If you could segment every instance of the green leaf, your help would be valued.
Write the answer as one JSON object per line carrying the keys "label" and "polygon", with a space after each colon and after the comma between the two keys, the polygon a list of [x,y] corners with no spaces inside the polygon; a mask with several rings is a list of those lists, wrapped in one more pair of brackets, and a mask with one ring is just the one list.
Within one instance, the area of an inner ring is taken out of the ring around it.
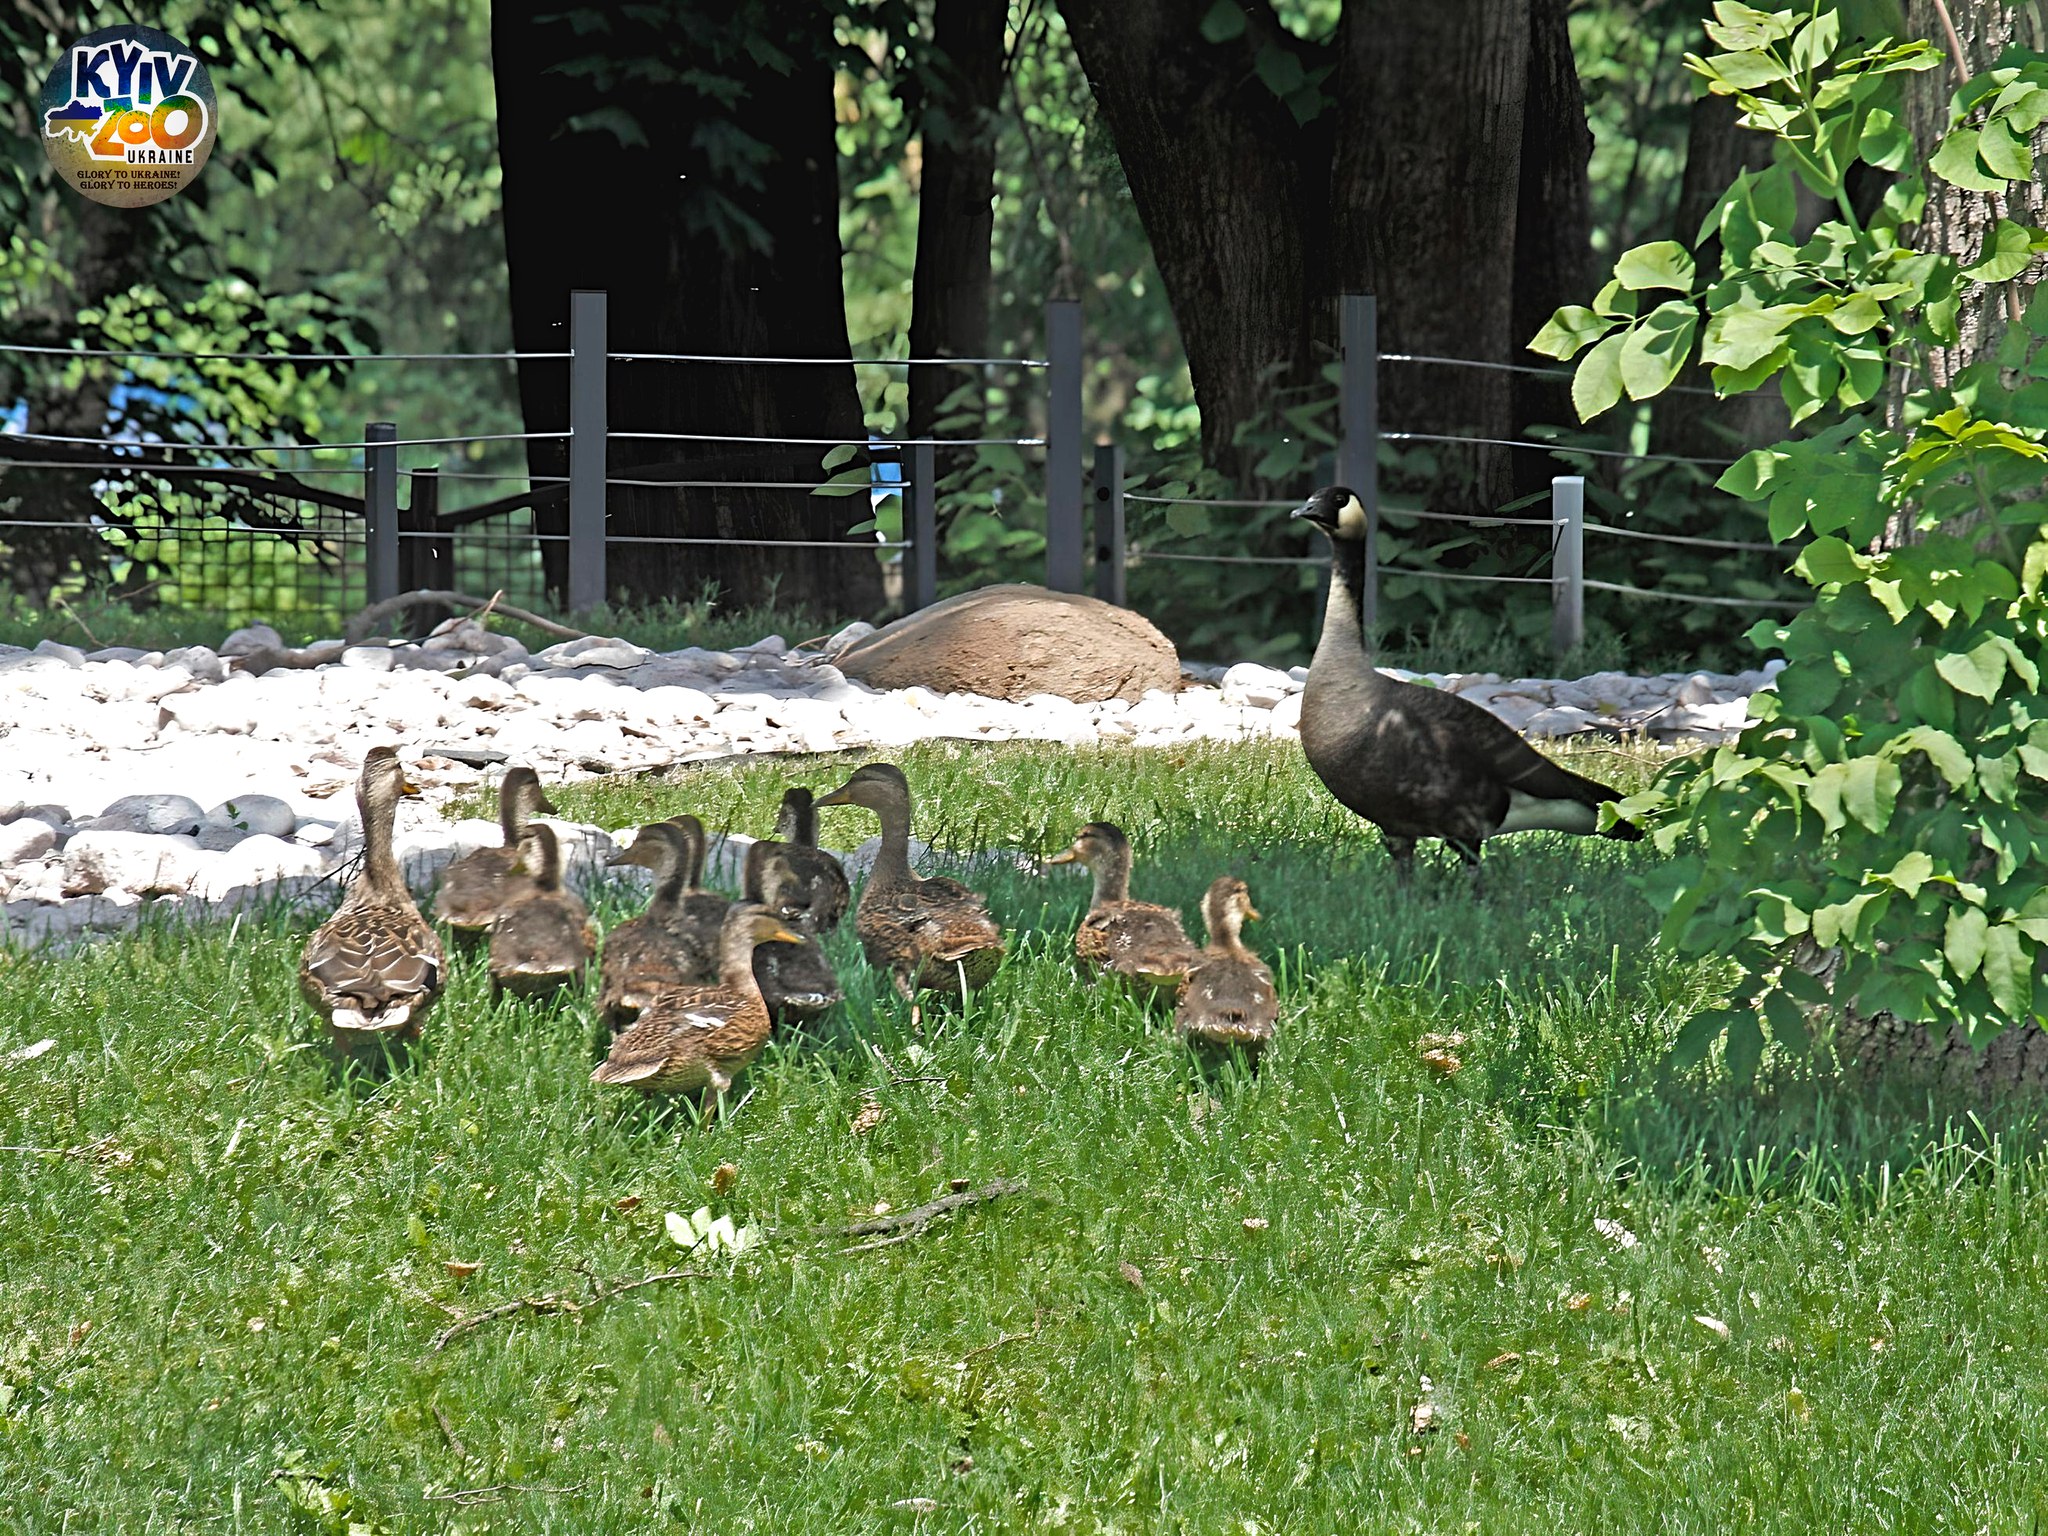
{"label": "green leaf", "polygon": [[1616,280],[1629,290],[1668,288],[1684,292],[1690,290],[1695,274],[1694,260],[1683,246],[1674,241],[1659,241],[1632,248],[1621,256],[1614,266]]}
{"label": "green leaf", "polygon": [[1996,176],[2015,181],[2028,180],[2032,173],[2032,151],[2016,137],[2005,122],[1995,119],[1986,124],[1979,137],[1978,156],[1983,166]]}
{"label": "green leaf", "polygon": [[1934,670],[1956,691],[1989,701],[1995,698],[2004,677],[2007,663],[2007,653],[1992,641],[1985,641],[1966,653],[1948,652],[1937,658]]}
{"label": "green leaf", "polygon": [[1849,815],[1873,832],[1882,832],[1890,820],[1900,787],[1900,774],[1897,764],[1889,758],[1859,757],[1847,763],[1847,778],[1843,792],[1843,806]]}
{"label": "green leaf", "polygon": [[1529,350],[1561,360],[1568,359],[1612,329],[1615,321],[1597,315],[1593,310],[1582,306],[1566,306],[1557,310],[1529,344]]}
{"label": "green leaf", "polygon": [[1755,1078],[1765,1041],[1761,1026],[1754,1012],[1744,1011],[1735,1014],[1729,1023],[1725,1051],[1725,1059],[1731,1075],[1738,1083],[1749,1083]]}
{"label": "green leaf", "polygon": [[833,471],[851,460],[859,451],[858,446],[849,442],[831,447],[821,459],[821,468],[827,472]]}
{"label": "green leaf", "polygon": [[1929,163],[1929,168],[1945,180],[1966,190],[1982,192],[2000,192],[2005,184],[2002,179],[1985,174],[1978,164],[1979,133],[1976,129],[1958,128],[1946,136]]}
{"label": "green leaf", "polygon": [[1883,878],[1909,898],[1917,897],[1921,888],[1934,872],[1933,860],[1924,852],[1916,849],[1904,855]]}
{"label": "green leaf", "polygon": [[1714,311],[1706,325],[1701,355],[1704,362],[1742,369],[1763,360],[1779,348],[1784,331],[1803,316],[1804,306],[1789,304],[1763,307],[1744,302]]}
{"label": "green leaf", "polygon": [[2004,282],[2024,271],[2032,262],[2032,231],[2008,219],[2000,218],[1987,237],[1981,254],[1975,263],[1962,269],[1963,275],[1983,283]]}
{"label": "green leaf", "polygon": [[1620,366],[1622,349],[1630,333],[1622,332],[1608,337],[1593,347],[1580,362],[1574,376],[1572,387],[1573,402],[1581,420],[1589,420],[1609,409],[1620,400],[1624,389]]}
{"label": "green leaf", "polygon": [[1880,108],[1872,111],[1865,120],[1859,137],[1858,150],[1859,158],[1880,169],[1898,171],[1907,161],[1913,149],[1912,135],[1891,111]]}
{"label": "green leaf", "polygon": [[1202,505],[1187,503],[1177,503],[1167,508],[1165,520],[1172,531],[1185,537],[1199,536],[1211,531],[1211,517],[1208,509]]}
{"label": "green leaf", "polygon": [[1814,539],[1794,563],[1794,570],[1817,586],[1829,583],[1853,583],[1863,580],[1867,567],[1866,562],[1842,539],[1829,535]]}
{"label": "green leaf", "polygon": [[1882,305],[1867,293],[1858,292],[1853,294],[1826,315],[1827,323],[1840,334],[1853,336],[1864,334],[1882,322],[1886,316]]}
{"label": "green leaf", "polygon": [[1254,62],[1254,69],[1263,83],[1277,96],[1284,97],[1301,88],[1306,81],[1306,71],[1294,53],[1277,43],[1269,42],[1260,48]]}
{"label": "green leaf", "polygon": [[1764,1011],[1770,1024],[1773,1038],[1787,1050],[1804,1055],[1810,1047],[1810,1038],[1803,1013],[1796,1002],[1784,991],[1774,988],[1764,999]]}
{"label": "green leaf", "polygon": [[1929,725],[1921,725],[1905,730],[1889,744],[1887,750],[1905,753],[1917,751],[1925,755],[1941,775],[1951,790],[1960,790],[1969,783],[1972,775],[1972,761],[1970,755],[1953,735]]}
{"label": "green leaf", "polygon": [[2012,923],[2000,923],[1985,934],[1982,952],[1982,968],[1986,984],[1994,1001],[2009,1022],[2017,1024],[2028,1020],[2032,1012],[2032,951],[2021,931]]}
{"label": "green leaf", "polygon": [[1817,658],[1793,663],[1778,675],[1775,686],[1785,710],[1794,715],[1812,715],[1822,713],[1840,693],[1843,678],[1830,659]]}
{"label": "green leaf", "polygon": [[1978,908],[1965,906],[1951,909],[1946,922],[1944,938],[1944,954],[1950,968],[1960,980],[1966,981],[1976,974],[1984,958],[1988,925],[1985,913]]}
{"label": "green leaf", "polygon": [[1619,359],[1619,373],[1630,400],[1650,399],[1670,386],[1689,356],[1697,323],[1697,313],[1690,301],[1672,300],[1658,306],[1625,336]]}
{"label": "green leaf", "polygon": [[1611,280],[1602,287],[1595,296],[1592,307],[1600,315],[1616,319],[1633,319],[1638,313],[1639,303],[1634,292],[1625,287],[1617,277]]}
{"label": "green leaf", "polygon": [[1199,31],[1204,40],[1212,44],[1220,44],[1234,40],[1245,33],[1247,22],[1245,12],[1237,0],[1216,0],[1199,24]]}
{"label": "green leaf", "polygon": [[1822,9],[1794,37],[1788,53],[1789,61],[1795,70],[1810,73],[1827,62],[1840,40],[1841,18],[1837,9]]}
{"label": "green leaf", "polygon": [[1985,795],[1995,803],[2010,804],[2016,799],[2020,774],[2018,750],[1997,756],[1979,755],[1975,760],[1978,781]]}
{"label": "green leaf", "polygon": [[1677,1035],[1670,1053],[1672,1064],[1679,1070],[1689,1069],[1704,1060],[1714,1043],[1727,1028],[1734,1015],[1731,1009],[1714,1009],[1701,1012],[1688,1019]]}

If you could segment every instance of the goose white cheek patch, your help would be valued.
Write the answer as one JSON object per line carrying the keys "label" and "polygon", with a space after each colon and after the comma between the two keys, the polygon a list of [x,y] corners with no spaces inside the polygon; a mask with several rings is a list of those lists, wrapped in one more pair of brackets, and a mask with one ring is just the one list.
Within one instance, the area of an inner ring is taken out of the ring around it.
{"label": "goose white cheek patch", "polygon": [[1358,498],[1354,494],[1339,512],[1337,527],[1340,534],[1347,537],[1362,537],[1365,533],[1367,520],[1365,510]]}

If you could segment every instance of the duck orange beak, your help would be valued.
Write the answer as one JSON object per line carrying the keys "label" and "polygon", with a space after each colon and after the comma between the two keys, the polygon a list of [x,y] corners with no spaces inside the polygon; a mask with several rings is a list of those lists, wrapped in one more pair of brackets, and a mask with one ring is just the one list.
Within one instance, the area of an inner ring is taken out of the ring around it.
{"label": "duck orange beak", "polygon": [[806,942],[802,935],[790,931],[785,927],[778,927],[771,937],[771,941],[801,945]]}
{"label": "duck orange beak", "polygon": [[813,808],[830,806],[849,805],[853,803],[846,793],[849,786],[843,784],[841,787],[814,799]]}
{"label": "duck orange beak", "polygon": [[1247,921],[1258,921],[1262,918],[1258,910],[1247,903],[1243,910],[1243,915]]}
{"label": "duck orange beak", "polygon": [[1049,865],[1061,865],[1076,862],[1082,858],[1078,845],[1074,845],[1044,860]]}

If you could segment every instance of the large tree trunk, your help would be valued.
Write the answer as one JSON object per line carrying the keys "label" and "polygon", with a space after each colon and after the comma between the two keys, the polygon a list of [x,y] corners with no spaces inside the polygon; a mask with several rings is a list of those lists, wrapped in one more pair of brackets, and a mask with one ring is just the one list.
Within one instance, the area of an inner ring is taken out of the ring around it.
{"label": "large tree trunk", "polygon": [[1287,35],[1262,0],[1248,0],[1246,29],[1235,40],[1210,44],[1199,32],[1212,0],[1063,0],[1062,14],[1110,133],[1159,266],[1185,351],[1201,419],[1203,459],[1244,486],[1255,455],[1233,442],[1237,427],[1261,415],[1278,389],[1308,387],[1316,380],[1314,337],[1330,338],[1327,175],[1303,147],[1314,142],[1257,73],[1258,52],[1267,45],[1308,56],[1313,50]]}
{"label": "large tree trunk", "polygon": [[[497,0],[492,24],[514,337],[519,350],[562,350],[570,289],[607,289],[611,351],[842,358],[850,354],[841,281],[828,13],[812,4],[747,9],[742,18],[621,13],[593,33],[546,0]],[[734,605],[775,599],[837,613],[877,611],[882,599],[874,551],[755,548],[737,540],[834,540],[867,511],[864,501],[809,496],[804,490],[613,487],[607,498],[611,536],[734,539],[719,547],[612,543],[607,564],[611,588],[633,602],[692,597],[708,582]],[[863,438],[861,411],[850,366],[635,363],[610,366],[611,430],[850,440]],[[617,479],[819,482],[826,445],[734,442],[611,442],[608,472]],[[563,431],[567,424],[566,364],[534,361],[520,365],[521,408],[529,432]],[[712,65],[741,92],[730,105],[689,86],[687,72]],[[565,474],[566,450],[556,441],[528,445],[534,474]],[[561,590],[566,569],[561,544],[544,544],[551,588]],[[745,26],[763,47],[719,47],[718,29]],[[566,509],[553,509],[540,520],[543,533],[566,531]]]}
{"label": "large tree trunk", "polygon": [[[994,118],[999,108],[1004,72],[1004,36],[1009,0],[938,0],[935,16],[935,58],[920,117],[921,163],[909,346],[912,357],[987,356],[988,349],[995,156]],[[911,437],[931,436],[943,401],[962,386],[980,382],[980,370],[914,367],[910,370],[908,424]]]}

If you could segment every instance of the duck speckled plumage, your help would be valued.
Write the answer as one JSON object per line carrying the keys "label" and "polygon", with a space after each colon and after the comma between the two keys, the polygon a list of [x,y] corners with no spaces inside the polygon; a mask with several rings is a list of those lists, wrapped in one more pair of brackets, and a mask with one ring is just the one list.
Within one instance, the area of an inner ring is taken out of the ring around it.
{"label": "duck speckled plumage", "polygon": [[801,943],[765,942],[753,954],[754,971],[773,1019],[780,1024],[803,1022],[823,1015],[844,999],[843,990],[821,945],[805,923],[789,921],[790,910],[803,910],[805,877],[790,867],[779,848],[760,861],[749,860],[748,877],[757,887],[742,894],[746,901],[759,903],[783,920],[788,929],[803,935]]}
{"label": "duck speckled plumage", "polygon": [[958,995],[986,984],[996,974],[1005,952],[1005,941],[982,896],[950,878],[919,879],[907,861],[912,807],[907,781],[896,766],[879,762],[858,769],[843,786],[814,802],[819,806],[858,805],[875,812],[881,824],[881,847],[855,910],[856,930],[870,964],[889,973],[899,994],[910,1000],[919,989]]}
{"label": "duck speckled plumage", "polygon": [[[1583,835],[1597,832],[1600,804],[1621,798],[1618,791],[1550,762],[1496,715],[1453,693],[1391,678],[1374,667],[1363,632],[1361,600],[1368,522],[1364,506],[1350,489],[1333,485],[1317,492],[1292,515],[1309,521],[1329,538],[1333,556],[1326,610],[1303,697],[1299,734],[1309,765],[1338,801],[1380,828],[1400,881],[1407,883],[1418,838],[1443,838],[1475,872],[1483,840],[1503,833],[1544,828]],[[1620,822],[1599,835],[1628,842],[1641,838],[1639,828]]]}
{"label": "duck speckled plumage", "polygon": [[817,847],[816,820],[813,794],[808,788],[794,787],[786,791],[779,810],[774,839],[764,839],[749,846],[744,867],[742,891],[744,900],[760,901],[764,882],[760,869],[765,860],[778,859],[785,870],[780,915],[817,936],[835,930],[850,902],[850,886],[843,867],[834,855]]}
{"label": "duck speckled plumage", "polygon": [[727,895],[702,888],[701,880],[706,858],[707,834],[698,816],[683,814],[668,819],[681,836],[684,844],[683,883],[671,919],[671,932],[677,944],[682,967],[694,983],[709,984],[719,976],[723,923],[733,903]]}
{"label": "duck speckled plumage", "polygon": [[436,895],[435,916],[461,936],[482,936],[500,912],[531,890],[531,880],[519,868],[519,845],[529,821],[533,815],[556,813],[532,769],[518,764],[507,769],[499,791],[499,820],[503,841],[502,847],[475,849],[455,859],[443,873]]}
{"label": "duck speckled plumage", "polygon": [[611,857],[610,866],[641,866],[654,871],[654,886],[645,912],[617,925],[603,939],[598,996],[599,1013],[613,1036],[630,1026],[654,990],[664,986],[686,986],[703,980],[676,937],[676,920],[687,880],[688,846],[682,830],[666,820],[640,827],[630,848]]}
{"label": "duck speckled plumage", "polygon": [[1187,937],[1179,914],[1170,908],[1132,899],[1128,893],[1133,856],[1129,840],[1117,825],[1095,821],[1083,827],[1071,847],[1046,861],[1052,864],[1082,862],[1092,870],[1094,884],[1092,903],[1075,932],[1074,949],[1082,963],[1124,978],[1153,993],[1170,993],[1177,989],[1201,953]]}
{"label": "duck speckled plumage", "polygon": [[299,976],[304,995],[325,1018],[337,1046],[347,1051],[372,1038],[414,1039],[443,984],[443,958],[439,940],[414,903],[392,850],[397,801],[412,791],[394,748],[376,747],[365,756],[357,795],[363,833],[363,861],[338,911],[312,934],[303,953]]}
{"label": "duck speckled plumage", "polygon": [[491,923],[488,963],[494,991],[534,997],[580,981],[596,949],[598,929],[581,900],[563,887],[561,854],[554,830],[538,823],[526,828],[519,849],[521,871],[532,880],[532,888]]}
{"label": "duck speckled plumage", "polygon": [[795,942],[798,938],[773,914],[754,904],[735,904],[721,928],[719,979],[714,985],[660,988],[653,993],[631,1027],[613,1041],[608,1057],[590,1075],[594,1083],[638,1088],[644,1093],[724,1094],[739,1071],[757,1055],[769,1037],[771,1018],[752,969],[755,947],[767,942]]}
{"label": "duck speckled plumage", "polygon": [[1202,904],[1209,943],[1182,983],[1175,1011],[1176,1032],[1193,1045],[1215,1048],[1240,1047],[1254,1063],[1274,1034],[1279,1006],[1271,972],[1241,941],[1242,923],[1259,918],[1243,880],[1227,875],[1212,883]]}

